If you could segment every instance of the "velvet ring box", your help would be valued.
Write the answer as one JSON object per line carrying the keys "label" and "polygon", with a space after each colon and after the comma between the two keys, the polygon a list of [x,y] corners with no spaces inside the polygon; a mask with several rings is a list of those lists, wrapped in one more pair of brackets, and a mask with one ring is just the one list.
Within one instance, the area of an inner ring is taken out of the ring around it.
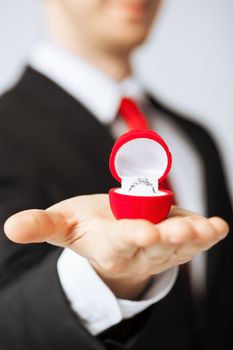
{"label": "velvet ring box", "polygon": [[123,218],[134,219],[139,218],[148,220],[154,223],[158,223],[166,218],[171,207],[173,194],[171,191],[159,188],[159,183],[166,178],[170,170],[172,161],[172,157],[168,147],[160,135],[151,130],[133,130],[122,135],[115,143],[110,156],[109,165],[113,177],[121,183],[121,187],[110,189],[109,194],[110,205],[114,215],[118,220]]}

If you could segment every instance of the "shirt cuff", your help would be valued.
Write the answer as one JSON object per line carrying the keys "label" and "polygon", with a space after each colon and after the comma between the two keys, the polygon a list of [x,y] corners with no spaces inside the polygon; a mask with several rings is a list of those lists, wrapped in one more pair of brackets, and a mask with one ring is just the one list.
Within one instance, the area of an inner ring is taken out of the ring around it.
{"label": "shirt cuff", "polygon": [[63,289],[70,303],[72,309],[79,317],[84,327],[93,335],[97,335],[126,318],[130,318],[143,311],[166,296],[172,288],[177,278],[178,271],[177,267],[172,268],[154,277],[150,286],[140,300],[135,301],[123,299],[118,299],[97,274],[87,259],[68,249],[64,249],[58,260],[57,265],[58,275]]}

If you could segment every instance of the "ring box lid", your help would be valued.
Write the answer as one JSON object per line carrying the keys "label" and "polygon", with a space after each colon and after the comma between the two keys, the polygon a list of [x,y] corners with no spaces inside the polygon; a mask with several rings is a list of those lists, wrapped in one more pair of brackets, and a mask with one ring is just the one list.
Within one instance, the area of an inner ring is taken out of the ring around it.
{"label": "ring box lid", "polygon": [[110,170],[114,178],[121,183],[122,178],[133,177],[145,177],[152,178],[160,182],[165,178],[166,178],[170,170],[172,162],[172,157],[168,147],[164,140],[157,133],[152,130],[133,130],[124,134],[118,138],[113,147],[110,155],[109,164]]}

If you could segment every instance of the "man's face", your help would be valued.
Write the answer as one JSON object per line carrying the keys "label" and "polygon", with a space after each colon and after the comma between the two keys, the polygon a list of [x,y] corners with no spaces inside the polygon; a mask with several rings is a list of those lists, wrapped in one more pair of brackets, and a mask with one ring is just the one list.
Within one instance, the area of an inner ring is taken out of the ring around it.
{"label": "man's face", "polygon": [[161,2],[161,0],[55,0],[59,1],[72,26],[76,31],[78,36],[87,43],[101,48],[119,52],[129,51],[140,44],[146,39]]}

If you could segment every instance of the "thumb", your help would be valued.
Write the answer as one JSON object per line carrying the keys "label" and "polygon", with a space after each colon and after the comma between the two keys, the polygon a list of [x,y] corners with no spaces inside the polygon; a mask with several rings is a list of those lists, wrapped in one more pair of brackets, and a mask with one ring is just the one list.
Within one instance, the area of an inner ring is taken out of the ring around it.
{"label": "thumb", "polygon": [[4,230],[8,238],[13,241],[17,243],[36,243],[48,241],[55,245],[63,246],[69,241],[70,237],[71,228],[72,228],[71,224],[62,213],[49,210],[42,210],[33,209],[20,212],[14,215],[7,219],[4,226]]}

